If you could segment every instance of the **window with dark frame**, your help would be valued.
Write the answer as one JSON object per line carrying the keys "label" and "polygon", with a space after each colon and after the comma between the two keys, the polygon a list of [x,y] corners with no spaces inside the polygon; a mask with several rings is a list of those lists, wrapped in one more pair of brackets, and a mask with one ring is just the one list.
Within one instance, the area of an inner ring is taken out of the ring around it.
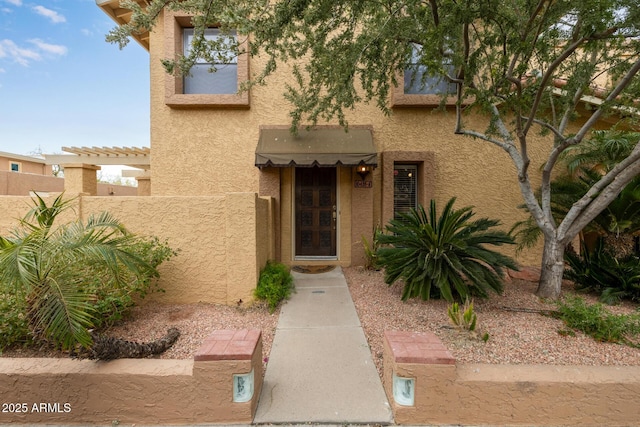
{"label": "window with dark frame", "polygon": [[[420,62],[422,55],[422,47],[414,43],[412,46],[412,55],[411,62],[406,68],[404,74],[404,93],[409,94],[434,95],[455,94],[457,89],[456,84],[449,82],[445,75],[434,75],[430,73],[426,65]],[[453,75],[455,70],[452,64],[443,64],[448,74]]]}
{"label": "window with dark frame", "polygon": [[[196,63],[190,70],[190,75],[184,77],[183,88],[183,94],[236,94],[238,90],[238,70],[237,57],[232,57],[230,61],[224,60],[232,55],[230,51],[221,51],[219,57],[214,59],[220,62],[208,62],[204,59],[198,59]],[[218,42],[230,37],[237,37],[233,34],[229,35],[222,35],[219,29],[215,28],[210,28],[205,30],[205,40]],[[194,36],[194,28],[184,28],[183,32],[184,56],[189,54]],[[215,73],[210,71],[212,67],[216,69]]]}
{"label": "window with dark frame", "polygon": [[411,209],[417,208],[418,204],[418,168],[416,164],[395,164],[394,169],[394,219],[401,219],[401,214],[409,213]]}
{"label": "window with dark frame", "polygon": [[14,172],[20,172],[20,163],[15,162],[11,162],[10,165],[10,170]]}

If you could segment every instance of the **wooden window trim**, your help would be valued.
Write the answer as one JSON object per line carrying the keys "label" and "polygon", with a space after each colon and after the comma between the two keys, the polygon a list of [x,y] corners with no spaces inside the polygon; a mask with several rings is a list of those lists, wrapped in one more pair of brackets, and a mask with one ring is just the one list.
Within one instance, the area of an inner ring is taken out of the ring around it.
{"label": "wooden window trim", "polygon": [[418,190],[417,199],[418,203],[424,206],[435,196],[435,186],[434,182],[435,176],[435,154],[431,152],[395,151],[384,151],[382,154],[382,224],[387,224],[394,216],[394,170],[396,164],[413,164],[417,165],[418,180]]}
{"label": "wooden window trim", "polygon": [[[165,104],[172,108],[250,108],[250,95],[249,90],[236,94],[183,94],[183,76],[175,76],[165,72]],[[176,58],[176,55],[183,52],[183,29],[192,27],[191,15],[166,10],[164,22],[165,42],[164,48],[165,58]],[[238,56],[237,68],[238,72],[238,90],[241,83],[249,80],[249,55],[245,53]],[[239,46],[248,51],[248,42],[246,38]]]}
{"label": "wooden window trim", "polygon": [[[432,94],[406,94],[404,91],[405,82],[404,81],[404,72],[398,72],[396,75],[396,80],[399,84],[393,88],[391,95],[391,108],[414,107],[422,107],[429,106],[436,107],[441,105],[443,99],[442,95]],[[455,106],[457,99],[456,95],[453,94],[446,97],[444,104],[446,106]]]}

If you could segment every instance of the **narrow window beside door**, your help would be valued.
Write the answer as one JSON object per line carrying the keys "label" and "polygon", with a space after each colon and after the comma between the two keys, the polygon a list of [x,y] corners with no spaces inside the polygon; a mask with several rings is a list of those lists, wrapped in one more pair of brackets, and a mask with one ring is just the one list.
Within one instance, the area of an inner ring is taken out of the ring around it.
{"label": "narrow window beside door", "polygon": [[401,213],[408,213],[412,208],[416,208],[418,203],[417,196],[418,193],[417,188],[417,171],[418,173],[417,165],[413,164],[396,164],[394,168],[394,219],[399,219]]}

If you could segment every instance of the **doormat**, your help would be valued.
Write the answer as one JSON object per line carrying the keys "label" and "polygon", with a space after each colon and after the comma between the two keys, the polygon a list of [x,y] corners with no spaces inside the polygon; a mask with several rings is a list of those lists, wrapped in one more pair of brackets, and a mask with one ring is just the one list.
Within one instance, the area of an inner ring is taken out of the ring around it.
{"label": "doormat", "polygon": [[336,266],[329,266],[309,265],[304,266],[292,266],[292,270],[299,273],[310,274],[316,274],[328,272],[333,270]]}

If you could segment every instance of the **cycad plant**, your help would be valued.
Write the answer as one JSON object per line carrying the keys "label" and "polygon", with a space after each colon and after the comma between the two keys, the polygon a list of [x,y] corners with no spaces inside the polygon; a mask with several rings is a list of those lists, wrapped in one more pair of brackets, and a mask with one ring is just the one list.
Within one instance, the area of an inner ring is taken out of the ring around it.
{"label": "cycad plant", "polygon": [[7,291],[24,301],[31,332],[36,338],[50,342],[66,350],[79,344],[85,347],[91,345],[91,338],[87,330],[95,324],[96,316],[95,304],[98,288],[125,286],[132,276],[144,280],[158,275],[155,267],[137,255],[131,248],[140,238],[128,232],[118,220],[108,213],[89,217],[86,222],[78,220],[58,225],[56,221],[60,215],[71,207],[71,200],[63,200],[62,195],[58,196],[49,207],[41,197],[36,195],[35,206],[20,222],[20,226],[7,237],[0,237],[0,285]]}
{"label": "cycad plant", "polygon": [[498,225],[500,221],[484,218],[472,221],[474,214],[471,207],[453,209],[455,198],[451,198],[438,218],[435,200],[431,201],[428,214],[421,205],[398,219],[391,220],[386,228],[387,232],[379,237],[379,243],[383,246],[378,251],[379,264],[385,268],[385,282],[390,285],[400,279],[404,282],[402,300],[419,297],[425,300],[432,298],[443,298],[450,302],[457,300],[463,301],[473,295],[487,298],[490,292],[501,293],[503,289],[502,277],[504,273],[504,268],[517,269],[516,263],[509,257],[486,247],[513,244],[514,240],[507,232],[491,229]]}
{"label": "cycad plant", "polygon": [[600,301],[609,304],[615,304],[624,299],[635,301],[640,301],[640,259],[635,255],[630,255],[623,257],[618,257],[615,253],[615,248],[610,248],[605,238],[599,237],[592,248],[587,247],[583,241],[580,254],[568,250],[565,257],[568,267],[565,271],[565,278],[575,282],[577,291],[594,292],[600,295]]}

